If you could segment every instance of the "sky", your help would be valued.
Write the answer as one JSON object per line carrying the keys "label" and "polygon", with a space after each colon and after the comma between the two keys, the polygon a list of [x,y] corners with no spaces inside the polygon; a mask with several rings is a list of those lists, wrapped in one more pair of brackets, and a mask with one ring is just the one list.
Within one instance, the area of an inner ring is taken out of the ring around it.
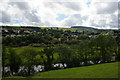
{"label": "sky", "polygon": [[2,0],[2,2],[0,4],[0,25],[31,25],[35,26],[54,27],[64,27],[79,26],[96,27],[94,28],[110,29],[114,28],[114,29],[118,28],[118,1],[120,0]]}

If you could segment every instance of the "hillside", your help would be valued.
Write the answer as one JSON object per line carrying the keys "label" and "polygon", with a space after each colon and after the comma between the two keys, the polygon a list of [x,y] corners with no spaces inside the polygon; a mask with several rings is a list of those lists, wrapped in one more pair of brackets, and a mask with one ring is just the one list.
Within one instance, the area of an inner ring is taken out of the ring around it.
{"label": "hillside", "polygon": [[71,26],[71,28],[75,28],[83,30],[91,30],[89,31],[93,30],[91,31],[95,30],[99,30],[96,28],[83,26]]}

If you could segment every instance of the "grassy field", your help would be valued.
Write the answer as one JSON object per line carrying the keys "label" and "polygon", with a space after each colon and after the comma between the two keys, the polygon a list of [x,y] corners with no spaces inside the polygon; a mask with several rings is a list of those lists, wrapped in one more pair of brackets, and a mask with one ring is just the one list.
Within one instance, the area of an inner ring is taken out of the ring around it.
{"label": "grassy field", "polygon": [[118,62],[113,62],[115,63],[108,63],[95,65],[89,66],[79,67],[66,69],[56,70],[45,72],[36,73],[34,76],[26,77],[15,76],[7,77],[8,78],[118,78]]}
{"label": "grassy field", "polygon": [[[17,54],[21,53],[22,50],[23,52],[24,48],[25,47],[16,47],[18,48],[13,48]],[[39,47],[32,47],[34,50],[39,51],[43,50],[45,48]]]}
{"label": "grassy field", "polygon": [[72,68],[60,70],[49,71],[47,72],[38,73],[31,77],[42,78],[117,78],[118,76],[118,62],[113,62],[115,63],[108,63],[95,65],[82,67]]}
{"label": "grassy field", "polygon": [[[34,76],[24,77],[19,76],[15,76],[7,77],[8,78],[26,78],[24,79],[29,78],[34,78],[32,79],[36,78],[40,79],[38,78],[118,78],[118,65],[120,62],[118,63],[119,62],[115,62],[111,63],[100,64],[89,66],[79,67],[66,69],[56,70],[46,72],[42,72],[34,74]],[[4,77],[3,80],[5,79]]]}
{"label": "grassy field", "polygon": [[[34,74],[34,76],[30,76],[29,78],[118,78],[118,62],[113,62],[115,63],[110,63],[100,64],[89,66],[79,67],[66,69],[56,70],[46,72],[42,72]],[[11,77],[8,78],[24,78],[26,77],[15,76],[13,76]]]}

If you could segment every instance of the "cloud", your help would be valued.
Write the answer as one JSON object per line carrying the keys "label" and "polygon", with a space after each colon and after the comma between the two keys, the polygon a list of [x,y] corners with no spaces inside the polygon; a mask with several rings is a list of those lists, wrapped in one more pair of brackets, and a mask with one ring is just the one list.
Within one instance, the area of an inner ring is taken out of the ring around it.
{"label": "cloud", "polygon": [[10,23],[11,21],[11,16],[7,13],[4,11],[0,11],[1,15],[0,18],[1,16],[0,21],[0,22],[5,23]]}
{"label": "cloud", "polygon": [[33,11],[30,13],[25,14],[25,17],[31,22],[40,22],[40,18],[34,13],[37,13]]}
{"label": "cloud", "polygon": [[84,17],[84,18],[79,14],[75,14],[73,15],[61,22],[62,25],[65,26],[69,26],[78,25],[82,25],[83,21],[83,20],[87,19]]}
{"label": "cloud", "polygon": [[70,9],[78,11],[79,10],[81,10],[81,8],[80,4],[81,6],[80,2],[59,2],[58,4],[62,5]]}
{"label": "cloud", "polygon": [[30,9],[30,8],[27,2],[9,2],[10,5],[15,7],[16,6],[21,10],[25,10],[25,11]]}
{"label": "cloud", "polygon": [[98,27],[99,28],[118,28],[118,15],[111,14],[113,15],[109,14],[103,14],[99,15],[95,15],[95,17],[89,17],[88,21],[89,19],[88,23],[89,21],[89,25]]}
{"label": "cloud", "polygon": [[[80,0],[71,0],[63,1],[45,0],[46,1],[42,0],[39,3],[38,0],[18,0],[20,1],[14,0],[15,1],[7,0],[3,0],[6,2],[0,3],[0,5],[2,10],[0,10],[2,15],[0,22],[4,24],[16,24],[25,25],[50,26],[65,26],[82,25],[89,26],[104,27],[104,28],[109,26],[109,28],[113,28],[119,26],[117,25],[118,21],[118,18],[117,11],[119,11],[118,8],[118,2],[112,1],[98,0],[99,1],[93,0],[84,0],[86,1]],[[89,7],[88,5],[89,3]]]}
{"label": "cloud", "polygon": [[96,3],[97,11],[98,14],[110,14],[115,12],[118,8],[118,2],[106,2],[102,3],[103,2],[99,3]]}

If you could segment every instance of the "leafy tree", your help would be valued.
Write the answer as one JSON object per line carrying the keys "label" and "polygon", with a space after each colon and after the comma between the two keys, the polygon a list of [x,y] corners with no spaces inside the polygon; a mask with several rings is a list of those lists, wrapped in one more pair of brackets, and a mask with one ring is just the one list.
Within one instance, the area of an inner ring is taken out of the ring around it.
{"label": "leafy tree", "polygon": [[25,47],[23,51],[21,53],[22,64],[25,68],[26,66],[27,71],[27,75],[31,75],[33,71],[34,65],[35,65],[37,60],[36,61],[36,57],[38,53],[39,52],[35,51],[32,47]]}
{"label": "leafy tree", "polygon": [[42,53],[46,55],[42,57],[45,58],[46,56],[46,60],[44,60],[44,64],[45,70],[46,71],[53,69],[52,65],[54,58],[54,48],[50,47],[46,47],[46,49],[45,47]]}
{"label": "leafy tree", "polygon": [[21,60],[18,54],[16,54],[14,49],[12,48],[8,48],[9,52],[9,59],[8,57],[9,61],[9,64],[12,75],[13,75],[13,72],[17,73],[21,64]]}
{"label": "leafy tree", "polygon": [[86,35],[79,35],[77,39],[80,40],[85,40],[90,38]]}
{"label": "leafy tree", "polygon": [[90,41],[90,47],[89,45],[90,50],[91,60],[94,61],[92,62],[96,64],[101,60],[100,47],[96,44],[98,44],[95,39],[97,38],[92,38]]}
{"label": "leafy tree", "polygon": [[72,51],[70,47],[66,45],[60,45],[60,47],[59,45],[57,49],[58,51],[60,63],[64,64],[62,65],[67,64],[67,67],[73,67],[71,65],[72,57],[71,59],[72,53]]}
{"label": "leafy tree", "polygon": [[72,55],[71,53],[71,62],[72,64],[71,63],[72,67],[79,67],[80,65],[81,59],[82,59],[80,54],[79,53],[78,46],[79,48],[79,46],[75,44],[76,45],[72,45],[70,46],[71,48],[72,53],[71,51]]}
{"label": "leafy tree", "polygon": [[95,45],[93,46],[99,48],[100,52],[100,54],[102,62],[109,61],[111,60],[113,53],[117,52],[116,51],[116,43],[114,38],[110,35],[101,35],[97,36],[94,40]]}
{"label": "leafy tree", "polygon": [[118,61],[120,61],[120,36],[119,38],[120,34],[120,30],[119,30],[117,31],[116,32],[116,37],[117,35],[116,40],[117,46],[116,59]]}
{"label": "leafy tree", "polygon": [[2,75],[4,78],[5,74],[5,66],[6,54],[6,47],[4,45],[2,48]]}
{"label": "leafy tree", "polygon": [[79,43],[78,47],[77,47],[80,60],[80,62],[84,62],[86,66],[87,64],[88,66],[88,62],[86,62],[90,60],[90,53],[89,42],[87,41],[83,41]]}

